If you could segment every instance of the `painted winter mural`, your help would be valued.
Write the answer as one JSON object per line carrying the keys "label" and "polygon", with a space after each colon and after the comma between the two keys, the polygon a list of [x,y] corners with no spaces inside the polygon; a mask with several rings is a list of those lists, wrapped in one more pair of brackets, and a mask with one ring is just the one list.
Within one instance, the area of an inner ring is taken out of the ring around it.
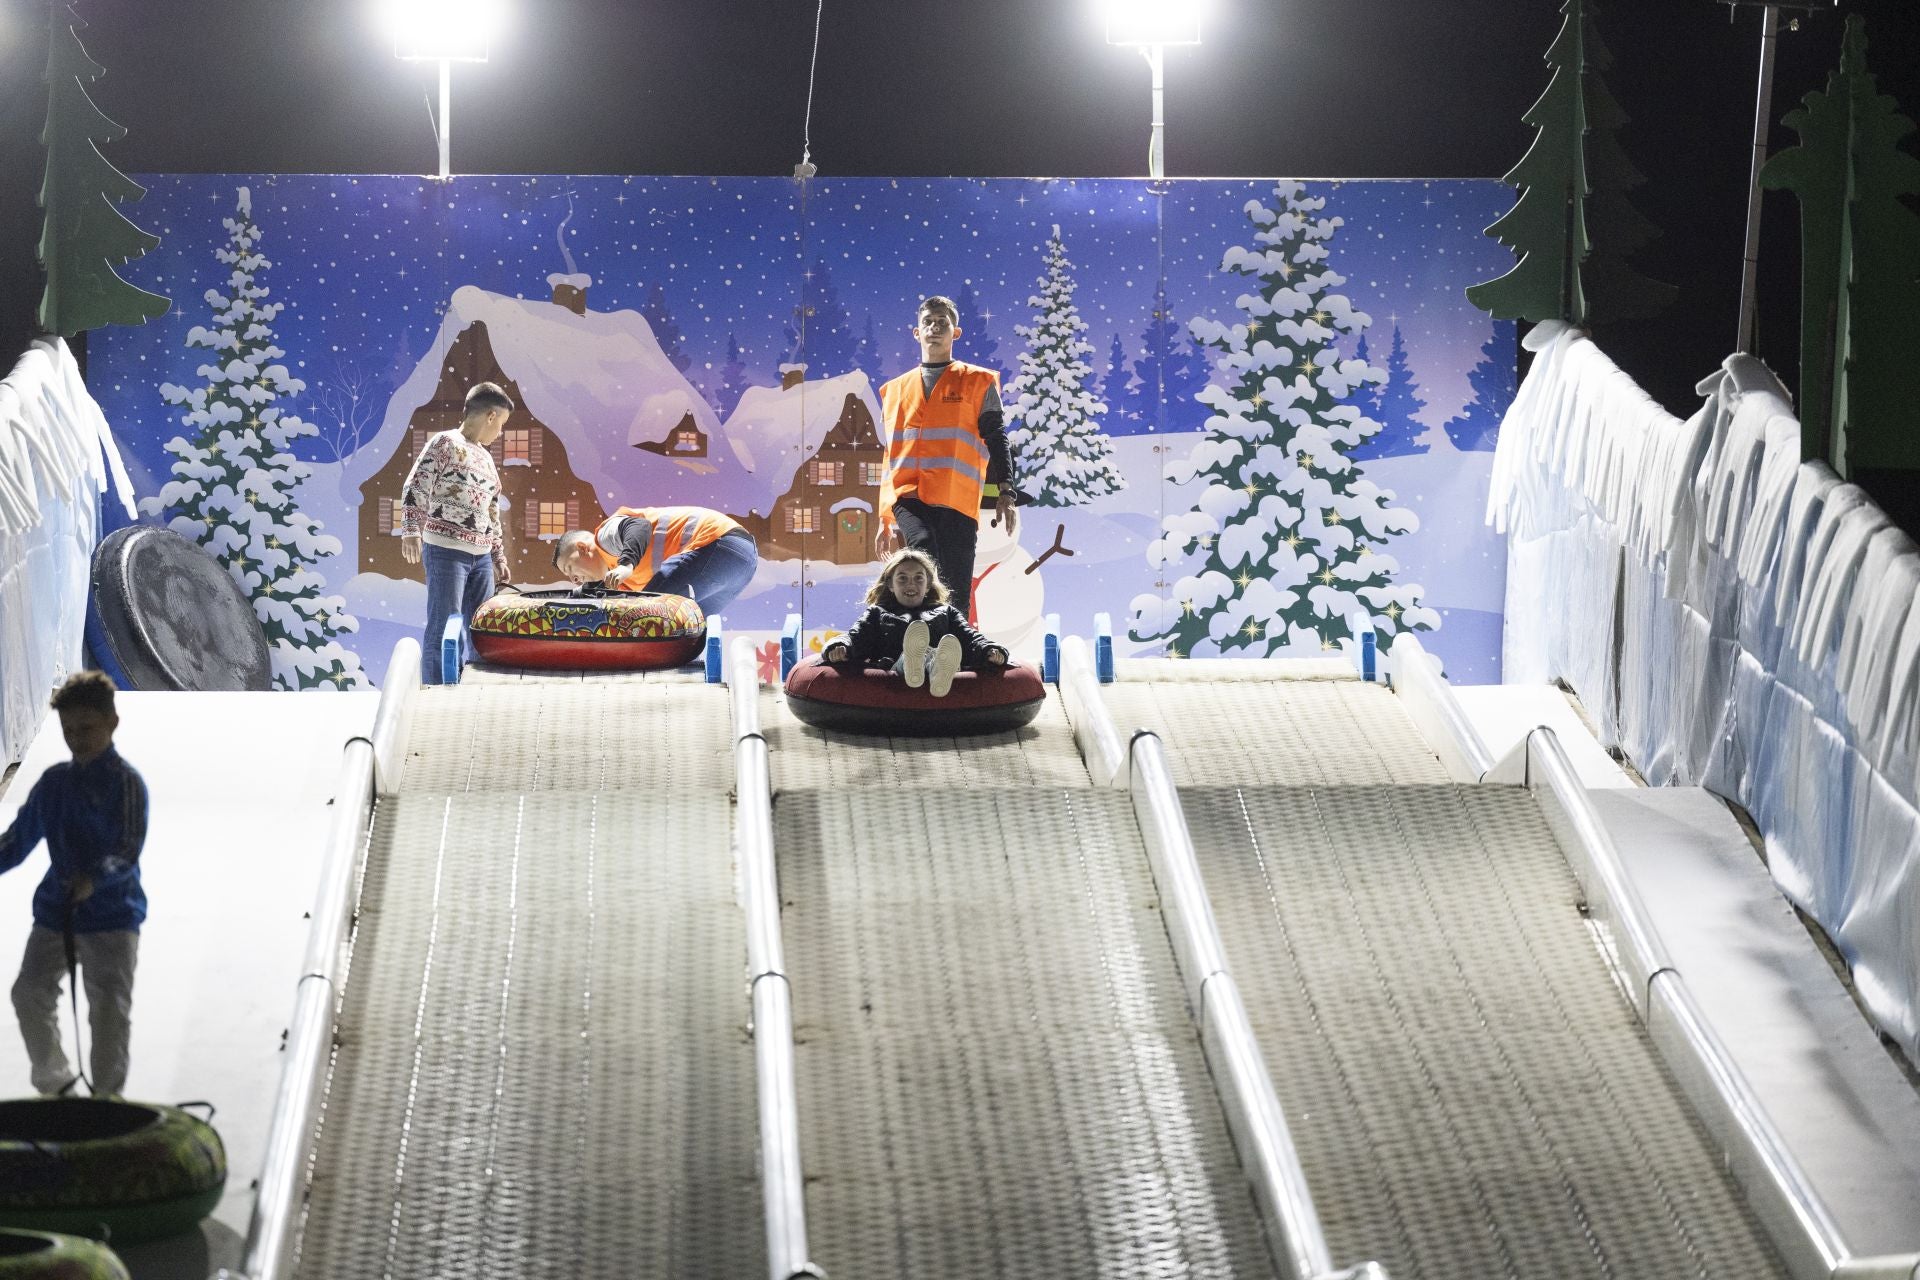
{"label": "painted winter mural", "polygon": [[1020,652],[1037,653],[1044,612],[1082,632],[1107,611],[1124,653],[1317,653],[1360,607],[1387,633],[1413,626],[1459,680],[1497,679],[1504,551],[1480,521],[1494,436],[1514,387],[1514,331],[1465,304],[1463,286],[1504,269],[1502,251],[1479,234],[1512,200],[1499,183],[902,179],[792,180],[582,177],[411,178],[142,175],[161,248],[128,268],[141,284],[211,308],[94,336],[90,379],[138,473],[148,518],[169,521],[222,555],[276,635],[276,669],[286,687],[347,686],[381,674],[394,641],[419,629],[425,586],[400,557],[394,500],[425,436],[457,422],[460,397],[474,380],[501,381],[520,406],[497,444],[515,582],[553,582],[552,540],[618,506],[697,502],[734,514],[760,541],[762,569],[727,619],[734,629],[772,631],[793,610],[818,629],[845,625],[869,579],[883,431],[876,386],[919,360],[909,332],[919,298],[942,291],[959,304],[958,358],[1000,370],[1025,504],[1017,538],[984,523],[975,573],[978,622]]}

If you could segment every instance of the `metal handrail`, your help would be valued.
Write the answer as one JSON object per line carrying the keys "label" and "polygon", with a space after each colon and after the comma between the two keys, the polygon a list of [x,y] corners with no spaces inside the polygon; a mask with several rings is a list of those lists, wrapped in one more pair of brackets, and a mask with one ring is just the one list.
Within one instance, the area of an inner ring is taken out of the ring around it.
{"label": "metal handrail", "polygon": [[240,1269],[216,1271],[216,1280],[282,1280],[289,1272],[317,1113],[330,1061],[341,955],[351,925],[354,876],[367,835],[382,748],[388,753],[387,777],[394,778],[394,753],[404,749],[404,704],[419,678],[419,646],[410,638],[396,643],[370,736],[355,736],[345,746],[333,794],[333,815],[310,919],[310,932],[285,1045],[286,1059],[277,1090]]}
{"label": "metal handrail", "polygon": [[728,652],[727,670],[736,770],[735,849],[746,929],[756,1071],[762,1184],[770,1280],[824,1279],[824,1273],[810,1261],[798,1129],[798,1111],[790,985],[785,974],[773,833],[769,750],[760,730],[755,642],[736,636]]}
{"label": "metal handrail", "polygon": [[[1226,964],[1224,946],[1162,743],[1155,733],[1136,731],[1126,749],[1126,774],[1135,816],[1144,838],[1165,922],[1221,1104],[1276,1258],[1287,1280],[1386,1280],[1386,1272],[1374,1261],[1336,1271],[1283,1111],[1238,988]],[[1062,645],[1061,687],[1070,721],[1097,783],[1108,766],[1106,755],[1120,738],[1108,716],[1086,644],[1071,638]]]}

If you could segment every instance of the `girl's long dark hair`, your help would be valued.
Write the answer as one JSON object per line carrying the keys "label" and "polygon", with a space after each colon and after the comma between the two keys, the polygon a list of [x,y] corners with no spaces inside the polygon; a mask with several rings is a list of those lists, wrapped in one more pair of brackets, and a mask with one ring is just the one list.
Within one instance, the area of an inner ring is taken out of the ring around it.
{"label": "girl's long dark hair", "polygon": [[950,592],[931,556],[919,549],[908,547],[896,551],[885,561],[877,578],[865,595],[866,604],[876,604],[888,609],[904,608],[892,592],[891,580],[896,568],[905,563],[914,562],[925,568],[930,584],[928,599],[937,604],[948,603]]}

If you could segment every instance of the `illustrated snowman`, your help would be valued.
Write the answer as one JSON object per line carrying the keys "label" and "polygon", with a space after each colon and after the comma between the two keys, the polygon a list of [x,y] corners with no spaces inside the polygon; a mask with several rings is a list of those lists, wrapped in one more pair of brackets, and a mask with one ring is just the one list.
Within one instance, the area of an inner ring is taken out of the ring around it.
{"label": "illustrated snowman", "polygon": [[995,642],[1006,646],[1014,660],[1038,666],[1042,658],[1044,627],[1042,572],[1035,568],[1035,559],[1006,528],[1006,522],[995,520],[991,507],[983,507],[976,546],[970,621]]}

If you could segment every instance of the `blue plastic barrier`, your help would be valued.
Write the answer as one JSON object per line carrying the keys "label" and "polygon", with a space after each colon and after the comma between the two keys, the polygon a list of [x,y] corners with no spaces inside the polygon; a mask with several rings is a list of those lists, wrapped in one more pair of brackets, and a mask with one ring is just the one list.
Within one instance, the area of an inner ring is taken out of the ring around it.
{"label": "blue plastic barrier", "polygon": [[802,620],[800,614],[788,614],[781,633],[780,646],[780,673],[783,683],[799,660]]}
{"label": "blue plastic barrier", "polygon": [[1113,683],[1115,679],[1115,664],[1110,614],[1102,612],[1095,615],[1094,659],[1098,683]]}
{"label": "blue plastic barrier", "polygon": [[1377,678],[1377,636],[1368,614],[1359,611],[1348,614],[1348,622],[1353,641],[1350,656],[1363,681],[1374,682]]}
{"label": "blue plastic barrier", "polygon": [[441,667],[442,683],[450,685],[460,682],[464,656],[464,620],[457,614],[449,617],[443,630],[441,644]]}
{"label": "blue plastic barrier", "polygon": [[1042,668],[1042,678],[1047,683],[1058,685],[1060,669],[1060,616],[1056,613],[1046,615],[1043,643]]}
{"label": "blue plastic barrier", "polygon": [[723,644],[724,622],[722,617],[715,616],[706,618],[706,638],[704,652],[704,682],[711,684],[723,683],[724,677],[724,648]]}

